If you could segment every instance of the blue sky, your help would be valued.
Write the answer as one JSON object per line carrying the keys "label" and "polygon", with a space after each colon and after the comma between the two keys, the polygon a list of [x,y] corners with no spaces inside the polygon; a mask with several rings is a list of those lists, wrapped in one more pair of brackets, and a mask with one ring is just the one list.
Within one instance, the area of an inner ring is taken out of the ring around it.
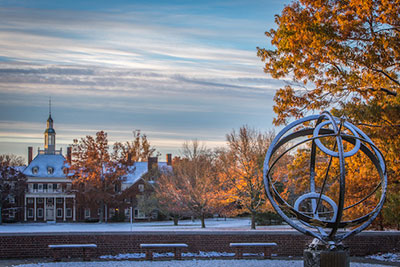
{"label": "blue sky", "polygon": [[184,140],[198,139],[210,147],[225,145],[225,134],[245,124],[263,130],[272,129],[274,91],[283,86],[285,81],[276,81],[263,72],[263,64],[256,55],[256,46],[269,47],[269,40],[264,36],[265,31],[275,26],[273,14],[278,14],[289,1],[10,1],[0,1],[0,154],[12,153],[26,157],[28,146],[43,147],[43,135],[48,115],[48,98],[52,98],[52,115],[57,136],[57,146],[65,148],[73,139],[95,134],[98,130],[105,130],[108,134],[110,142],[131,140],[133,130],[139,129],[147,135],[153,146],[163,154],[168,153],[178,154]]}

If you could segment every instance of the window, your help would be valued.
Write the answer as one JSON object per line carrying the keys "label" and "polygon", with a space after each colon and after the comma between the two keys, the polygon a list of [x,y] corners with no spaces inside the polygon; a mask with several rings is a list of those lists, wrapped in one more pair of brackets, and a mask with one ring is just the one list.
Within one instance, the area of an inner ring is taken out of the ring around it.
{"label": "window", "polygon": [[158,211],[154,210],[156,211],[152,211],[151,213],[151,217],[154,221],[155,220],[158,218]]}
{"label": "window", "polygon": [[144,184],[139,184],[138,187],[139,191],[142,192],[144,191]]}
{"label": "window", "polygon": [[37,192],[38,188],[38,184],[33,184],[33,191],[36,192]]}
{"label": "window", "polygon": [[57,191],[58,185],[59,184],[53,184],[53,191]]}
{"label": "window", "polygon": [[33,192],[33,184],[28,184],[28,190],[29,192]]}
{"label": "window", "polygon": [[59,208],[57,210],[57,218],[61,218],[62,216],[62,210],[63,209]]}
{"label": "window", "polygon": [[11,204],[15,204],[15,197],[10,195],[8,197],[8,202]]}
{"label": "window", "polygon": [[38,204],[42,204],[43,202],[43,198],[38,198],[37,201]]}
{"label": "window", "polygon": [[54,172],[54,168],[52,167],[48,167],[47,170],[48,175],[49,174],[53,174]]}
{"label": "window", "polygon": [[47,184],[43,184],[43,188],[44,192],[47,192],[48,186]]}
{"label": "window", "polygon": [[84,213],[85,217],[86,218],[90,218],[90,209],[86,208],[85,211],[85,215]]}
{"label": "window", "polygon": [[118,184],[115,184],[114,187],[114,191],[117,193],[121,192],[120,188]]}
{"label": "window", "polygon": [[39,170],[39,167],[36,167],[36,166],[32,168],[32,172],[33,174],[37,174]]}
{"label": "window", "polygon": [[63,198],[57,198],[56,201],[58,204],[62,204],[63,202]]}
{"label": "window", "polygon": [[53,204],[53,198],[48,198],[47,200],[47,204]]}
{"label": "window", "polygon": [[145,214],[141,211],[139,209],[135,208],[134,215],[135,218],[145,218]]}
{"label": "window", "polygon": [[33,213],[33,208],[29,208],[28,211],[28,218],[33,218],[34,214]]}
{"label": "window", "polygon": [[71,190],[72,186],[69,182],[66,186],[66,190],[69,191]]}
{"label": "window", "polygon": [[101,213],[101,208],[98,208],[98,210],[97,214],[100,215]]}
{"label": "window", "polygon": [[66,216],[67,218],[71,218],[72,216],[72,209],[71,208],[67,208],[66,211]]}
{"label": "window", "polygon": [[40,218],[44,217],[43,216],[43,209],[42,208],[38,208],[37,211],[37,216]]}
{"label": "window", "polygon": [[38,190],[39,192],[43,192],[43,184],[38,184]]}
{"label": "window", "polygon": [[29,204],[33,204],[33,198],[27,198],[27,203]]}
{"label": "window", "polygon": [[130,216],[130,208],[125,208],[125,216],[129,218]]}
{"label": "window", "polygon": [[10,209],[9,212],[8,216],[10,219],[14,219],[15,217],[16,210],[14,209]]}

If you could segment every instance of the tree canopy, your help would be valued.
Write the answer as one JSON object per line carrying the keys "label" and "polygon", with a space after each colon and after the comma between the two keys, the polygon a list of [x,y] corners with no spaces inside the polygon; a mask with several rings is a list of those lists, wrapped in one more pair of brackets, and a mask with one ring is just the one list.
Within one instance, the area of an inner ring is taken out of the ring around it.
{"label": "tree canopy", "polygon": [[[357,0],[348,1],[330,0],[296,0],[283,9],[281,14],[276,16],[277,29],[271,29],[264,34],[271,40],[272,49],[258,48],[258,55],[265,63],[264,71],[274,78],[290,80],[285,87],[276,91],[274,110],[276,116],[273,123],[277,125],[286,124],[289,119],[302,117],[308,113],[329,108],[336,117],[345,116],[369,135],[385,156],[388,168],[389,192],[388,201],[383,214],[391,214],[398,211],[393,207],[399,206],[399,199],[393,196],[400,190],[400,165],[398,159],[400,152],[400,28],[400,1],[376,0],[365,1]],[[357,185],[360,192],[367,188],[368,167],[360,160],[363,165],[349,164],[348,169],[349,184]],[[388,224],[400,225],[399,215],[383,218]]]}
{"label": "tree canopy", "polygon": [[366,1],[326,1],[302,0],[296,1],[284,8],[281,14],[276,16],[277,29],[272,29],[266,32],[266,36],[271,38],[271,43],[276,49],[258,48],[258,55],[265,63],[264,71],[274,78],[292,78],[294,83],[278,90],[275,96],[274,110],[277,115],[273,122],[278,125],[285,123],[289,117],[303,117],[307,111],[332,107],[341,108],[342,113],[352,118],[358,122],[376,125],[400,126],[400,111],[399,98],[400,84],[398,78],[400,71],[400,1],[380,1],[376,0]]}
{"label": "tree canopy", "polygon": [[23,173],[13,167],[20,166],[24,165],[24,160],[22,157],[11,154],[2,154],[0,157],[0,225],[2,222],[2,213],[10,213],[23,208],[23,204],[19,200],[24,193],[26,189],[26,177]]}
{"label": "tree canopy", "polygon": [[104,215],[103,212],[106,206],[114,201],[121,186],[122,178],[126,173],[126,166],[117,161],[112,160],[112,156],[109,152],[109,148],[107,135],[104,131],[96,132],[96,137],[88,136],[79,140],[75,139],[72,148],[72,164],[71,169],[74,174],[73,184],[78,188],[78,196],[81,200],[81,203],[89,203],[94,201],[101,206],[100,216],[100,220],[102,220]]}
{"label": "tree canopy", "polygon": [[238,132],[234,130],[230,133],[226,135],[228,145],[228,149],[219,153],[219,174],[220,178],[223,182],[224,187],[223,191],[231,201],[236,203],[240,208],[237,212],[241,211],[242,213],[247,212],[251,214],[251,228],[255,230],[255,217],[257,212],[264,211],[268,209],[264,187],[263,178],[263,161],[268,147],[274,136],[272,132],[264,134],[247,126],[242,126]]}

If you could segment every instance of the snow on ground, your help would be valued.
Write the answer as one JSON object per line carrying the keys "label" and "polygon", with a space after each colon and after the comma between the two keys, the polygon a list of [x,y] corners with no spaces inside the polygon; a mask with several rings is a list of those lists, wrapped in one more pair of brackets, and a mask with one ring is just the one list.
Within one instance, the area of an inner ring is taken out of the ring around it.
{"label": "snow on ground", "polygon": [[[210,251],[206,252],[202,251],[198,251],[200,252],[198,253],[187,252],[187,253],[183,252],[181,255],[184,259],[185,257],[190,258],[206,258],[227,257],[232,257],[236,254],[232,253],[224,252],[218,252]],[[100,259],[114,259],[118,260],[129,259],[144,259],[145,257],[145,253],[128,253],[126,254],[110,255],[106,255],[100,256]],[[153,257],[155,258],[162,257],[174,257],[174,253],[153,253]],[[243,253],[244,256],[262,256],[262,253]]]}
{"label": "snow on ground", "polygon": [[[229,218],[225,219],[220,218],[216,219],[206,219],[206,228],[202,230],[200,220],[190,221],[192,220],[185,220],[179,221],[179,226],[174,226],[172,221],[143,222],[125,223],[53,223],[43,223],[39,222],[35,223],[24,223],[4,224],[0,225],[0,233],[28,233],[51,232],[123,232],[164,231],[188,231],[199,230],[203,231],[228,230],[250,230],[250,218]],[[256,229],[263,230],[291,230],[292,228],[287,225],[279,225],[277,226],[260,226]]]}
{"label": "snow on ground", "polygon": [[373,259],[381,261],[394,262],[399,262],[400,264],[400,253],[384,253],[386,254],[381,254],[368,256],[365,258]]}
{"label": "snow on ground", "polygon": [[[112,261],[98,262],[100,261],[92,262],[70,262],[44,263],[30,264],[18,265],[18,267],[72,267],[76,266],[83,267],[155,267],[195,267],[199,266],[204,267],[223,267],[227,266],[232,267],[240,267],[244,266],[259,267],[263,267],[267,266],[272,267],[299,267],[303,266],[303,260],[182,260],[180,261],[172,260],[170,261]],[[363,263],[351,263],[350,267],[384,267],[384,265],[379,265]]]}

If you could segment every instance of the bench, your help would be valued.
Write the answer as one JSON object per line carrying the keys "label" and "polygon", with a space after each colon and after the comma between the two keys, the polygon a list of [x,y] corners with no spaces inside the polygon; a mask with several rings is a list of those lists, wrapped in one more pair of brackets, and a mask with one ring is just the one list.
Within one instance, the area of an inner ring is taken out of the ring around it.
{"label": "bench", "polygon": [[63,249],[67,249],[82,248],[83,258],[84,261],[89,261],[90,259],[86,254],[86,249],[92,249],[97,248],[97,245],[95,244],[55,244],[51,245],[48,245],[48,246],[53,252],[54,261],[60,261],[61,259],[60,255],[59,250]]}
{"label": "bench", "polygon": [[260,247],[264,248],[264,259],[271,258],[271,250],[272,248],[277,246],[277,244],[275,243],[230,243],[230,247],[234,248],[235,250],[235,258],[238,259],[242,259],[243,257],[243,249],[251,247]]}
{"label": "bench", "polygon": [[144,249],[146,254],[146,259],[149,260],[153,260],[153,250],[160,249],[173,249],[174,253],[174,258],[178,260],[181,259],[181,250],[188,247],[188,245],[183,243],[173,243],[161,244],[157,243],[155,244],[140,244],[140,248]]}

